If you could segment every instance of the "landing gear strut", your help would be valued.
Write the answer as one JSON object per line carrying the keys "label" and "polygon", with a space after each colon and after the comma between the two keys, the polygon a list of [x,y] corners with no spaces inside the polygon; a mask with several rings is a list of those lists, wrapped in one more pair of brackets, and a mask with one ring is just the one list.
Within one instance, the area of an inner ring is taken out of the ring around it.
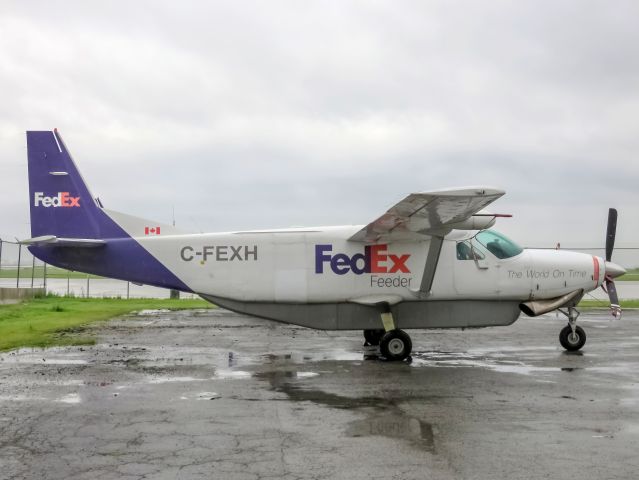
{"label": "landing gear strut", "polygon": [[567,312],[560,309],[558,310],[568,317],[568,325],[560,331],[559,340],[562,347],[569,351],[577,351],[581,349],[586,342],[586,335],[584,330],[580,327],[576,325],[576,323],[579,313],[575,307],[569,307]]}
{"label": "landing gear strut", "polygon": [[409,335],[405,332],[396,328],[392,313],[389,304],[382,305],[381,318],[384,329],[372,329],[364,330],[365,346],[379,346],[381,355],[389,361],[399,361],[404,360],[409,357],[412,350],[412,343]]}

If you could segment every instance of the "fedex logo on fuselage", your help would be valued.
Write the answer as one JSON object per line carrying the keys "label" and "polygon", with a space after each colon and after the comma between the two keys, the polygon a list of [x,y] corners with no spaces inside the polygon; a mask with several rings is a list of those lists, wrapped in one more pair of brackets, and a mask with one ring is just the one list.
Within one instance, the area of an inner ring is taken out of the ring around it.
{"label": "fedex logo on fuselage", "polygon": [[325,264],[328,263],[332,271],[338,275],[343,275],[349,272],[359,275],[366,273],[411,273],[406,263],[411,254],[404,254],[396,255],[386,253],[387,245],[383,244],[364,246],[364,253],[357,253],[351,256],[344,253],[340,253],[332,254],[333,244],[320,244],[315,246],[315,273],[320,274],[324,273]]}
{"label": "fedex logo on fuselage", "polygon": [[69,194],[69,192],[58,192],[56,196],[45,196],[43,192],[35,192],[34,197],[34,206],[53,207],[80,207],[80,197],[74,197]]}

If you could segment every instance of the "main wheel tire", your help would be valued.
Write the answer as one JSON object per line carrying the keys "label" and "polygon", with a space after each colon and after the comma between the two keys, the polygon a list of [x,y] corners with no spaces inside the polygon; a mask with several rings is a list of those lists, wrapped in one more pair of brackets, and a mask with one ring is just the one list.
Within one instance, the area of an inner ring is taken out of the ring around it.
{"label": "main wheel tire", "polygon": [[568,325],[562,329],[559,335],[559,340],[562,347],[569,351],[577,351],[581,349],[586,342],[586,335],[584,330],[580,327],[576,326],[574,335],[573,336],[572,328]]}
{"label": "main wheel tire", "polygon": [[383,357],[390,361],[398,361],[406,359],[410,354],[412,350],[412,343],[408,334],[401,330],[395,329],[385,333],[381,339],[380,344],[380,351]]}
{"label": "main wheel tire", "polygon": [[371,330],[365,330],[363,331],[366,344],[373,346],[378,346],[380,343],[380,341],[385,332],[384,330],[373,329]]}

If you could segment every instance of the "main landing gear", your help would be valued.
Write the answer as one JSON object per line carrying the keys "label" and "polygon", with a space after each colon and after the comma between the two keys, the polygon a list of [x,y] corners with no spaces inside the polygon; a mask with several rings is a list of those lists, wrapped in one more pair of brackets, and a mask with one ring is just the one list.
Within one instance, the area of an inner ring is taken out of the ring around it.
{"label": "main landing gear", "polygon": [[412,342],[410,337],[405,331],[398,329],[393,329],[388,331],[382,330],[364,330],[365,346],[379,346],[381,355],[389,361],[399,361],[404,360],[409,357],[412,350]]}
{"label": "main landing gear", "polygon": [[402,330],[395,328],[394,321],[390,309],[387,305],[381,314],[381,317],[384,329],[378,329],[364,330],[365,346],[379,346],[381,355],[389,361],[399,361],[404,360],[409,357],[412,350],[412,342],[409,335]]}
{"label": "main landing gear", "polygon": [[558,308],[559,311],[568,317],[568,325],[561,330],[559,336],[560,345],[569,351],[577,351],[581,349],[586,342],[586,335],[584,330],[580,327],[576,325],[576,323],[579,313],[574,306],[569,307],[567,312]]}
{"label": "main landing gear", "polygon": [[401,329],[395,329],[385,333],[380,342],[380,351],[383,357],[390,361],[400,361],[408,358],[412,350],[412,342],[409,335]]}

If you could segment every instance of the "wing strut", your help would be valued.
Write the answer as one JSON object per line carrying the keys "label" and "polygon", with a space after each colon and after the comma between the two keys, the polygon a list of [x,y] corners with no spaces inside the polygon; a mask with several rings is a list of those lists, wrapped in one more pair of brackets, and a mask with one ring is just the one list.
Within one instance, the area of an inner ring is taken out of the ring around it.
{"label": "wing strut", "polygon": [[431,290],[436,270],[444,240],[443,237],[437,236],[432,236],[426,261],[419,291],[420,294],[429,295]]}

